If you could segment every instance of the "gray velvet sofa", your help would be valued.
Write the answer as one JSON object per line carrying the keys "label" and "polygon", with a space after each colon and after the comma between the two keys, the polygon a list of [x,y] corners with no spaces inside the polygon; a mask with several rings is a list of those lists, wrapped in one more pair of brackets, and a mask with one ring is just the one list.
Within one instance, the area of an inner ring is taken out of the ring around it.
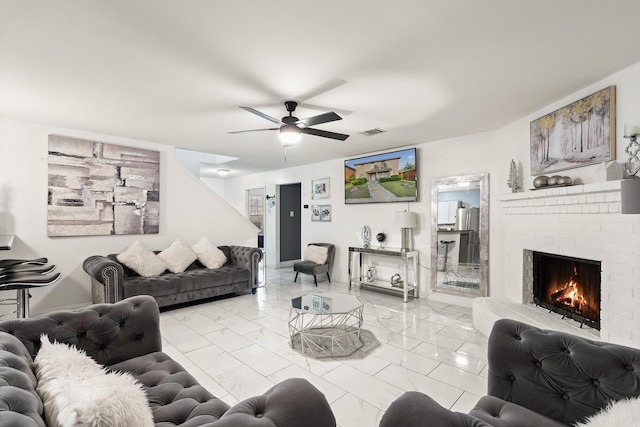
{"label": "gray velvet sofa", "polygon": [[488,361],[488,395],[481,398],[473,410],[468,414],[449,411],[422,392],[408,392],[392,403],[381,420],[380,427],[416,427],[421,426],[442,427],[508,427],[557,427],[575,424],[596,413],[610,402],[640,395],[640,349],[589,340],[565,333],[541,329],[509,319],[501,319],[495,323],[489,338]]}
{"label": "gray velvet sofa", "polygon": [[154,297],[158,305],[162,307],[239,292],[256,291],[258,284],[258,265],[262,257],[262,251],[256,247],[233,246],[218,246],[227,255],[227,264],[217,269],[208,269],[196,260],[183,273],[173,273],[166,271],[159,276],[142,277],[118,261],[115,254],[90,256],[83,263],[84,270],[90,275],[92,283],[92,303],[113,303],[135,295],[150,295]]}
{"label": "gray velvet sofa", "polygon": [[162,352],[159,325],[159,309],[151,296],[136,296],[114,304],[97,304],[75,311],[61,311],[30,319],[17,319],[0,322],[0,425],[16,427],[45,426],[43,403],[36,391],[36,379],[33,368],[33,360],[40,349],[40,334],[47,333],[50,339],[75,345],[97,361],[113,370],[129,372],[144,385],[156,426],[262,427],[334,427],[336,422],[328,403],[323,394],[304,379],[289,379],[279,383],[261,395],[244,400],[231,407],[207,391],[180,365]]}

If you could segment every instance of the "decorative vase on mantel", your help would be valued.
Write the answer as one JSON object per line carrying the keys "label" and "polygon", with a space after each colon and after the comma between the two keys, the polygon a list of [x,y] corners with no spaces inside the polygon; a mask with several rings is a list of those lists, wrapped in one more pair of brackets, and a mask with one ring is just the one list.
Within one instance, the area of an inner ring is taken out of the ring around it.
{"label": "decorative vase on mantel", "polygon": [[511,162],[509,175],[507,183],[509,187],[512,191],[512,193],[522,192],[523,190],[521,186],[519,185],[520,179],[517,167],[514,160],[512,158]]}

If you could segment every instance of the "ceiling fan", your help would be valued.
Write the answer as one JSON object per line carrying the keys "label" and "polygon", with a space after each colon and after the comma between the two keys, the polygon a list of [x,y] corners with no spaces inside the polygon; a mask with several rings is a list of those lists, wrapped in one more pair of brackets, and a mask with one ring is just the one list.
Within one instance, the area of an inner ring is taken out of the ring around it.
{"label": "ceiling fan", "polygon": [[281,139],[285,145],[293,144],[297,142],[301,139],[301,134],[308,134],[328,138],[344,141],[349,137],[349,135],[311,128],[310,126],[336,121],[342,119],[339,115],[334,112],[330,112],[314,116],[304,119],[299,119],[293,115],[298,103],[295,101],[285,101],[284,105],[289,114],[280,120],[270,116],[255,109],[250,107],[239,107],[247,111],[279,125],[279,127],[236,131],[228,132],[231,134],[250,132],[274,130],[279,130]]}

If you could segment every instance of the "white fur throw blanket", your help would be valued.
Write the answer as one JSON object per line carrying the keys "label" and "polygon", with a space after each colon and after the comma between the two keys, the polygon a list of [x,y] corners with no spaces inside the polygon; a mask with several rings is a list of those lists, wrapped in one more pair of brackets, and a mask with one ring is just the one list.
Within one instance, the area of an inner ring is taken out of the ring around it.
{"label": "white fur throw blanket", "polygon": [[154,425],[152,414],[143,388],[130,374],[117,372],[108,372],[83,351],[62,343],[50,343],[47,335],[42,335],[41,340],[42,346],[34,361],[38,381],[37,390],[43,400],[46,420],[49,426],[64,427],[76,427],[80,426],[93,427],[127,427],[132,426],[149,427]]}
{"label": "white fur throw blanket", "polygon": [[583,423],[576,424],[575,427],[623,427],[640,426],[640,398],[636,397],[613,402],[596,414],[589,418]]}

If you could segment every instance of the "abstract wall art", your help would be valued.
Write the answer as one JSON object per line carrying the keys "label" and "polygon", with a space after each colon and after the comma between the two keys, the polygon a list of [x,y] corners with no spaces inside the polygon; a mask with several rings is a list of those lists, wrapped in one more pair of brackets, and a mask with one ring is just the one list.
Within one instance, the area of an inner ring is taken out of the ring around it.
{"label": "abstract wall art", "polygon": [[56,135],[49,135],[48,144],[48,237],[69,236],[147,234],[157,234],[159,230],[160,190],[160,152]]}
{"label": "abstract wall art", "polygon": [[531,122],[530,127],[530,148],[531,174],[535,175],[594,164],[615,159],[615,86],[610,86],[559,109]]}

